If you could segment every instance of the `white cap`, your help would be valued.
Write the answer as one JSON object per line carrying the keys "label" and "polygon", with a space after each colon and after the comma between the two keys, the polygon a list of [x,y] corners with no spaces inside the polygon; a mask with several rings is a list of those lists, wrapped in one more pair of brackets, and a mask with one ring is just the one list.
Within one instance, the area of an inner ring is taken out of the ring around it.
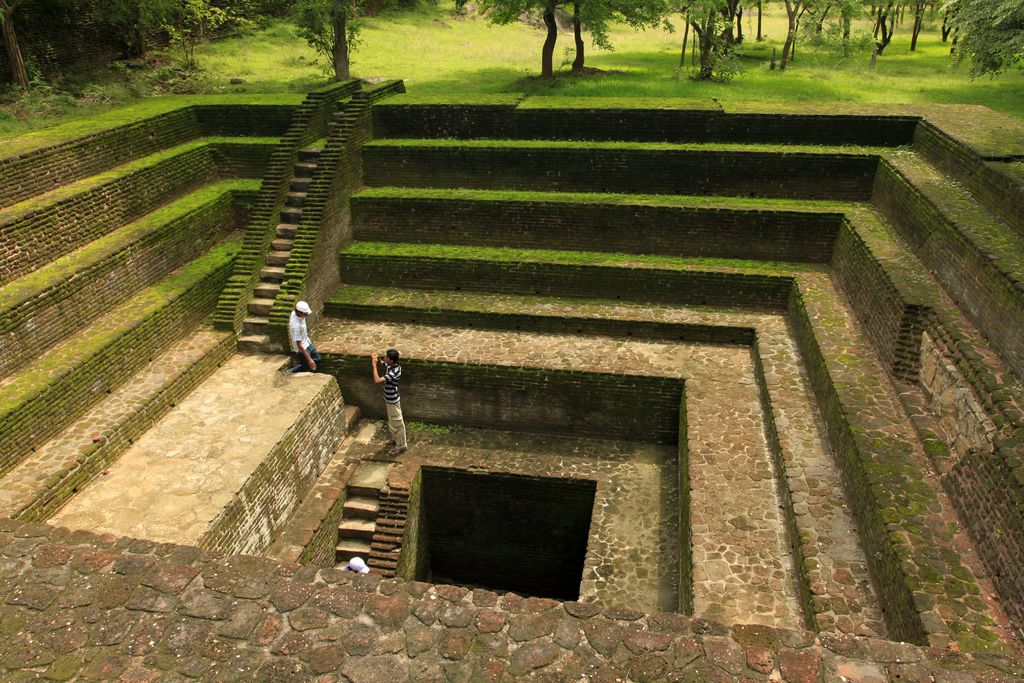
{"label": "white cap", "polygon": [[349,562],[342,570],[343,571],[351,570],[362,574],[366,574],[370,572],[370,569],[362,558],[356,556],[351,558]]}
{"label": "white cap", "polygon": [[298,311],[305,314],[311,314],[311,309],[309,305],[306,301],[299,301],[294,308]]}

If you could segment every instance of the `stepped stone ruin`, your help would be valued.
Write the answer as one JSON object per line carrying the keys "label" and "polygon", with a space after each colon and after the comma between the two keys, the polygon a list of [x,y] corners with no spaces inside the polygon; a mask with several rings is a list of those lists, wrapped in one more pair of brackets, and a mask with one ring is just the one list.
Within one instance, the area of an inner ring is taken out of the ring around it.
{"label": "stepped stone ruin", "polygon": [[[492,96],[416,97],[398,81],[370,85],[351,80],[298,96],[172,97],[2,141],[0,162],[0,680],[414,681],[1013,681],[1024,675],[1024,124],[979,106],[727,108],[713,101]],[[392,346],[403,352],[402,405],[411,430],[408,452],[388,455],[383,401],[366,358]],[[312,304],[311,333],[324,358],[319,373],[285,373],[288,314],[300,298]],[[353,555],[369,562],[369,575],[340,571]]]}

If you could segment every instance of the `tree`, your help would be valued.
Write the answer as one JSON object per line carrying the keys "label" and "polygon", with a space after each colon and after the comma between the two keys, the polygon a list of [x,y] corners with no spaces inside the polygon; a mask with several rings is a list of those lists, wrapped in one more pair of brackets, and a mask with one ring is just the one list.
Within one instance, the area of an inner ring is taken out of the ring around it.
{"label": "tree", "polygon": [[779,66],[781,71],[785,70],[794,50],[798,27],[799,19],[807,8],[807,0],[784,0],[788,23],[787,32],[787,36],[783,47]]}
{"label": "tree", "polygon": [[925,13],[931,4],[930,0],[913,0],[914,21],[910,51],[912,52],[916,51],[916,47],[919,35],[922,29]]}
{"label": "tree", "polygon": [[134,57],[143,57],[147,51],[147,37],[163,25],[170,22],[178,3],[173,0],[106,0],[96,5],[96,9],[98,18],[109,22],[120,29],[128,46],[128,55]]}
{"label": "tree", "polygon": [[21,4],[23,0],[0,0],[0,30],[2,34],[4,46],[10,68],[11,82],[20,87],[28,87],[29,81],[16,33],[13,17],[14,10]]}
{"label": "tree", "polygon": [[890,1],[888,2],[880,2],[875,8],[875,24],[874,33],[876,40],[876,52],[878,56],[882,55],[885,49],[890,43],[895,30],[895,23],[897,12],[894,7],[894,3]]}
{"label": "tree", "polygon": [[163,26],[170,39],[171,45],[180,51],[186,68],[196,68],[198,64],[195,57],[196,47],[233,17],[226,11],[210,4],[210,0],[178,0],[173,11]]}
{"label": "tree", "polygon": [[956,52],[959,63],[969,59],[972,73],[994,75],[1013,67],[1024,65],[1024,0],[955,0],[947,4],[946,9],[955,28],[954,42],[959,46]]}
{"label": "tree", "polygon": [[318,54],[329,61],[335,81],[342,81],[350,79],[351,52],[357,45],[360,26],[358,20],[365,10],[362,0],[300,0],[293,5],[291,19],[299,29],[299,33]]}
{"label": "tree", "polygon": [[694,36],[694,40],[700,55],[700,65],[697,77],[700,80],[712,80],[719,75],[719,67],[729,48],[726,44],[721,24],[729,12],[725,0],[689,0],[680,7],[688,17]]}

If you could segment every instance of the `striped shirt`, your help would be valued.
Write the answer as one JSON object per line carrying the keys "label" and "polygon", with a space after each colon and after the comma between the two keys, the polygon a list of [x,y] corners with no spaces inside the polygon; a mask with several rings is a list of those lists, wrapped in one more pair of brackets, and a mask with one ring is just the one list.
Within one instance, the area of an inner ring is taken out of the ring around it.
{"label": "striped shirt", "polygon": [[399,392],[397,383],[400,381],[402,373],[401,365],[397,364],[388,367],[384,375],[383,389],[385,402],[389,404],[397,404],[400,400]]}

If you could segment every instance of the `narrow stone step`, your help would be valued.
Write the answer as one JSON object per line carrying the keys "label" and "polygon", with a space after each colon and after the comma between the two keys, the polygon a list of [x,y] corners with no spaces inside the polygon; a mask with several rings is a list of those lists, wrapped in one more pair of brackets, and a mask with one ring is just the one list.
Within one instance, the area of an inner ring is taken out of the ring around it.
{"label": "narrow stone step", "polygon": [[281,238],[292,239],[295,237],[297,230],[297,226],[292,224],[282,224],[277,224],[276,231],[276,235]]}
{"label": "narrow stone step", "polygon": [[247,335],[245,336],[240,336],[237,341],[237,351],[240,353],[250,355],[264,352],[265,347],[270,343],[270,339],[269,335]]}
{"label": "narrow stone step", "polygon": [[285,205],[291,207],[302,207],[306,198],[306,192],[293,192],[288,193],[285,198]]}
{"label": "narrow stone step", "polygon": [[294,169],[294,177],[312,178],[317,167],[317,163],[305,162],[300,162],[295,164]]}
{"label": "narrow stone step", "polygon": [[281,212],[281,221],[286,224],[298,225],[301,221],[302,209],[294,207],[285,207]]}
{"label": "narrow stone step", "polygon": [[368,520],[343,520],[339,527],[339,541],[343,539],[349,539],[368,540],[372,539],[376,528],[375,522]]}
{"label": "narrow stone step", "polygon": [[347,493],[349,497],[360,497],[377,499],[379,494],[379,489],[369,486],[356,483],[349,483],[347,487]]}
{"label": "narrow stone step", "polygon": [[275,298],[280,289],[280,285],[273,282],[259,282],[254,290],[256,298],[273,299]]}
{"label": "narrow stone step", "polygon": [[376,519],[379,508],[379,502],[373,498],[367,497],[350,497],[345,501],[343,509],[343,518],[350,519]]}
{"label": "narrow stone step", "polygon": [[290,181],[290,190],[294,192],[307,192],[312,182],[312,178],[304,177],[294,178]]}
{"label": "narrow stone step", "polygon": [[290,251],[270,251],[267,256],[267,264],[273,266],[283,266],[287,264],[291,253]]}
{"label": "narrow stone step", "polygon": [[244,335],[266,335],[269,331],[269,321],[266,317],[248,316],[243,322],[242,330]]}
{"label": "narrow stone step", "polygon": [[352,540],[344,540],[336,545],[336,562],[339,564],[347,563],[352,557],[359,556],[365,559],[368,557],[371,549],[369,544],[364,542]]}
{"label": "narrow stone step", "polygon": [[270,282],[280,282],[284,280],[285,276],[285,268],[274,266],[267,266],[261,269],[261,279]]}
{"label": "narrow stone step", "polygon": [[294,244],[294,240],[282,238],[279,238],[272,241],[272,249],[280,251],[290,251]]}
{"label": "narrow stone step", "polygon": [[323,149],[306,148],[304,149],[300,149],[298,153],[298,157],[301,162],[314,162],[318,160]]}
{"label": "narrow stone step", "polygon": [[274,303],[274,299],[268,298],[255,298],[249,302],[247,309],[250,314],[257,316],[268,316]]}

